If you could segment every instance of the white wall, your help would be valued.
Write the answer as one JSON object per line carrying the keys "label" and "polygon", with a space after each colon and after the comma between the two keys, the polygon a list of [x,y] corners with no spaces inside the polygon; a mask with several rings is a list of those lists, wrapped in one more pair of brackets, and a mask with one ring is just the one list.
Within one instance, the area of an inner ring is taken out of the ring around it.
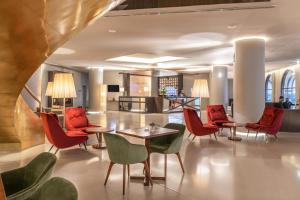
{"label": "white wall", "polygon": [[[120,88],[123,87],[123,74],[119,74],[119,71],[109,71],[105,70],[104,73],[103,79],[103,83],[107,85],[119,85]],[[108,101],[112,101],[113,99],[114,98],[117,102],[119,98],[119,96],[122,94],[120,93],[113,92],[109,92],[108,91],[107,96]]]}

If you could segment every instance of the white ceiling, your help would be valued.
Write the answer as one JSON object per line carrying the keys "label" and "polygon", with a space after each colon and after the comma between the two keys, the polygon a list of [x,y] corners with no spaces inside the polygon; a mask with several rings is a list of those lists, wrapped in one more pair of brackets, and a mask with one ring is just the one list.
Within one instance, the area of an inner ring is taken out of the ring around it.
{"label": "white ceiling", "polygon": [[[231,41],[237,38],[247,36],[267,36],[269,40],[266,47],[266,61],[267,70],[272,70],[276,68],[280,68],[295,64],[300,57],[300,0],[274,0],[270,3],[240,4],[227,5],[201,6],[147,10],[127,11],[116,11],[110,12],[107,16],[100,19],[70,40],[62,47],[74,50],[74,53],[68,54],[54,54],[48,58],[47,62],[64,66],[99,67],[123,69],[119,67],[148,69],[149,67],[158,68],[183,69],[192,67],[199,68],[204,68],[216,64],[228,64],[232,65],[234,52],[233,45]],[[166,56],[185,57],[183,59],[151,65],[136,63],[106,61],[109,59],[116,57],[131,55],[133,54],[145,54],[161,56]],[[274,6],[274,8],[252,9],[223,10],[218,8],[235,7],[248,7],[251,6]]]}

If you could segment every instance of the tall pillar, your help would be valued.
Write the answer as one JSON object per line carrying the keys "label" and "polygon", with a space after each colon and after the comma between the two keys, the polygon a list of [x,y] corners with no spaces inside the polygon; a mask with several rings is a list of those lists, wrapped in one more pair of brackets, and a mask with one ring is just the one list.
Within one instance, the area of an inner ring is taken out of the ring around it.
{"label": "tall pillar", "polygon": [[222,104],[226,109],[226,107],[228,104],[228,71],[227,66],[213,66],[213,69],[211,74],[210,93],[210,104],[214,105],[218,104]]}
{"label": "tall pillar", "polygon": [[239,40],[235,42],[235,55],[234,78],[234,117],[236,121],[241,122],[256,122],[260,118],[265,106],[265,40],[260,38],[255,38],[251,39],[247,39]]}
{"label": "tall pillar", "polygon": [[103,85],[103,68],[94,68],[89,70],[89,111],[98,112],[102,111],[101,110],[101,85]]}

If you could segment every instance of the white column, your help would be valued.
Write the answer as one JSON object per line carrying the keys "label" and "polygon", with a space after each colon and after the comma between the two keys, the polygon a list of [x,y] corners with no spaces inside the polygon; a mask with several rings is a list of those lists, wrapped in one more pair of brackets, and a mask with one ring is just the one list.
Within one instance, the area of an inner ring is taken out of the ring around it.
{"label": "white column", "polygon": [[253,39],[247,39],[239,40],[235,42],[235,55],[234,78],[234,117],[237,122],[256,122],[260,118],[265,106],[265,43],[265,39],[255,38]]}
{"label": "white column", "polygon": [[213,68],[211,74],[210,94],[210,104],[214,105],[219,104],[220,104],[224,105],[225,109],[228,104],[228,71],[227,66],[213,66]]}
{"label": "white column", "polygon": [[101,86],[103,83],[103,68],[94,68],[89,70],[89,111],[98,112],[100,112],[101,104]]}

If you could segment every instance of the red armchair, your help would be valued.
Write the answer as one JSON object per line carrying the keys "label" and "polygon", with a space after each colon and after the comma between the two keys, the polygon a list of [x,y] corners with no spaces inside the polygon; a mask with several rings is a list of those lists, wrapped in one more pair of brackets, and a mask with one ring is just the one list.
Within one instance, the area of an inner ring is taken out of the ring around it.
{"label": "red armchair", "polygon": [[227,123],[233,123],[233,121],[229,120],[226,113],[223,105],[208,105],[207,108],[207,114],[208,122],[209,124],[217,126],[219,129],[220,127],[222,131],[223,128],[229,128],[231,133],[231,127],[229,127],[225,125],[222,124]]}
{"label": "red armchair", "polygon": [[214,134],[216,140],[217,140],[216,134],[215,134],[218,130],[218,127],[210,124],[203,124],[196,111],[196,110],[191,109],[187,108],[185,108],[183,109],[184,117],[188,131],[192,134],[194,134],[194,136],[193,140],[194,140],[196,136],[201,136]]}
{"label": "red armchair", "polygon": [[281,127],[283,118],[284,110],[282,109],[271,107],[265,107],[265,109],[261,118],[257,123],[248,123],[247,122],[246,127],[248,130],[247,138],[248,136],[250,131],[255,131],[256,133],[256,138],[254,139],[258,139],[257,138],[258,133],[264,133],[268,135],[273,135],[277,140],[277,134],[279,131]]}
{"label": "red armchair", "polygon": [[95,125],[90,124],[88,119],[86,115],[86,111],[82,108],[66,108],[65,111],[65,125],[67,130],[72,131],[83,131],[88,128],[95,127],[100,127]]}
{"label": "red armchair", "polygon": [[70,131],[64,132],[64,131],[59,124],[58,120],[55,114],[51,113],[47,114],[48,113],[41,113],[41,117],[43,125],[44,130],[47,137],[52,146],[49,150],[50,152],[54,146],[58,148],[55,152],[55,154],[57,153],[59,149],[61,149],[71,147],[76,145],[80,145],[82,143],[85,147],[86,149],[85,142],[86,142],[88,138],[86,134],[80,131]]}

